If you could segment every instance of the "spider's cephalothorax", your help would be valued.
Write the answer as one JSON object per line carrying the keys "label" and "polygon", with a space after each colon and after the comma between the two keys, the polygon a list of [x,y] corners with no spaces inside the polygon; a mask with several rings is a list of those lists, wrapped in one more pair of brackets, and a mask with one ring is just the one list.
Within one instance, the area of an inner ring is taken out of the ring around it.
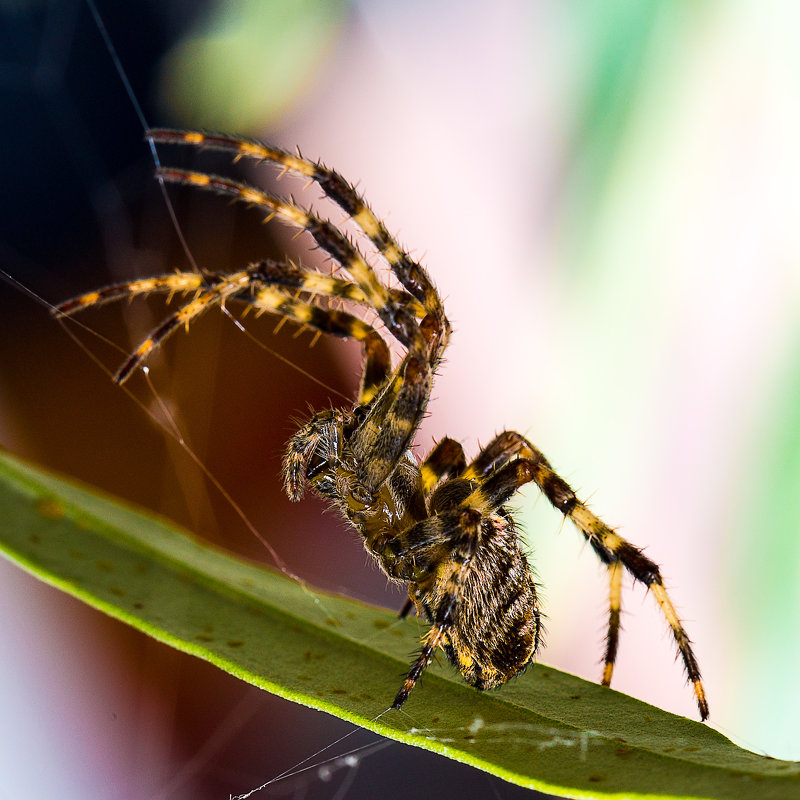
{"label": "spider's cephalothorax", "polygon": [[[212,307],[236,300],[320,332],[362,341],[366,360],[356,405],[350,410],[320,411],[291,438],[284,460],[285,489],[291,500],[300,500],[307,486],[336,505],[362,537],[366,548],[391,580],[407,582],[410,600],[404,612],[413,606],[432,625],[392,705],[401,706],[439,647],[470,684],[484,690],[504,683],[531,663],[539,643],[540,621],[536,589],[514,521],[505,504],[521,486],[533,481],[556,509],[571,519],[609,570],[609,616],[602,683],[609,685],[617,653],[623,569],[651,590],[670,627],[696,697],[702,719],[708,718],[708,708],[692,646],[666,591],[658,566],[594,515],[528,440],[513,431],[499,434],[468,463],[458,442],[444,438],[421,464],[409,449],[428,405],[433,377],[448,343],[450,328],[440,298],[424,269],[403,251],[357,192],[343,177],[322,165],[257,142],[214,134],[152,129],[147,135],[152,142],[207,147],[274,164],[317,183],[331,200],[339,205],[389,266],[401,289],[382,282],[361,251],[342,230],[305,208],[243,182],[201,172],[159,167],[159,179],[211,190],[255,206],[309,234],[344,272],[343,278],[283,262],[259,261],[234,274],[182,272],[110,286],[67,301],[55,310],[62,316],[118,298],[155,293],[193,293],[192,297],[152,332],[119,369],[115,379],[122,384],[165,337]],[[332,306],[331,300],[376,312],[386,332],[405,349],[401,361],[393,367],[385,338],[358,315]]]}

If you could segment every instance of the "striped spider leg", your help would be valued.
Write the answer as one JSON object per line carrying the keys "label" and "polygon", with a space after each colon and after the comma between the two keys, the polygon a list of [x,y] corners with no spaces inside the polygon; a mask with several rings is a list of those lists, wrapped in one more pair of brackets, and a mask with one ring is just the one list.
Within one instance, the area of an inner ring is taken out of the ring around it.
{"label": "striped spider leg", "polygon": [[624,569],[651,591],[669,626],[688,678],[692,685],[701,717],[705,720],[709,713],[698,664],[689,639],[665,588],[659,567],[639,549],[623,538],[602,521],[583,503],[578,499],[573,490],[553,469],[543,454],[520,434],[510,431],[497,435],[461,475],[478,481],[489,472],[507,463],[529,462],[531,470],[531,478],[553,506],[567,516],[584,536],[602,563],[607,566],[609,581],[609,616],[602,679],[602,685],[610,685],[617,653],[620,625],[621,599],[621,583]]}
{"label": "striped spider leg", "polygon": [[[609,570],[610,606],[603,684],[610,682],[617,650],[622,572],[624,568],[652,591],[669,625],[694,690],[702,719],[709,714],[692,647],[665,589],[658,567],[589,511],[538,450],[519,434],[504,431],[468,463],[458,442],[444,438],[420,465],[409,448],[427,410],[433,378],[449,340],[450,328],[440,298],[425,270],[404,252],[355,189],[334,170],[274,147],[224,135],[158,129],[147,132],[153,142],[215,149],[274,165],[316,183],[328,198],[341,207],[390,268],[401,289],[383,283],[356,244],[334,224],[293,202],[234,179],[201,172],[159,166],[160,179],[215,192],[252,206],[304,232],[341,268],[344,278],[289,264],[262,260],[231,274],[184,272],[109,286],[68,301],[55,309],[61,316],[120,298],[155,293],[194,295],[144,339],[114,377],[122,384],[166,337],[213,307],[233,299],[319,332],[362,341],[365,354],[364,372],[354,407],[316,412],[289,441],[283,463],[284,487],[290,500],[299,500],[308,488],[329,500],[361,535],[366,549],[391,580],[408,584],[409,604],[431,624],[392,706],[402,706],[439,647],[470,685],[483,690],[501,685],[532,662],[540,642],[541,620],[536,589],[515,522],[505,503],[524,484],[534,482],[554,507],[571,519]],[[376,313],[386,333],[401,345],[405,353],[394,368],[385,338],[357,314],[358,308]],[[340,299],[355,307],[352,312],[330,307],[330,299]]]}

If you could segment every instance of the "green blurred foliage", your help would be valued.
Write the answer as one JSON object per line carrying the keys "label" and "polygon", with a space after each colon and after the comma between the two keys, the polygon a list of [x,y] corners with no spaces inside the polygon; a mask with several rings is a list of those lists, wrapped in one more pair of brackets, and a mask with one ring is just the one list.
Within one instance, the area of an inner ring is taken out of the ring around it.
{"label": "green blurred foliage", "polygon": [[274,0],[222,0],[164,59],[160,89],[162,105],[183,124],[200,125],[209,129],[248,130],[280,117],[311,84],[317,71],[329,58],[345,18],[347,2],[325,0],[299,0],[290,4]]}

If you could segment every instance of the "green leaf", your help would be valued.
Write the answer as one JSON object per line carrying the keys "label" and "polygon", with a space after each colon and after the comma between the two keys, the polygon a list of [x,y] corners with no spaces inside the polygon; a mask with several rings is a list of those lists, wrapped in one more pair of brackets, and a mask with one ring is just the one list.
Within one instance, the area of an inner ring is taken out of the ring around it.
{"label": "green leaf", "polygon": [[8,557],[43,580],[166,643],[211,662],[246,681],[288,699],[327,712],[391,738],[437,752],[525,786],[570,797],[792,798],[800,796],[800,764],[762,757],[740,749],[707,726],[668,713],[611,690],[538,664],[497,692],[480,693],[467,686],[447,664],[433,665],[401,711],[387,710],[423,628],[413,620],[401,622],[391,612],[311,590],[282,575],[236,559],[204,545],[160,520],[35,469],[0,453],[0,548]]}

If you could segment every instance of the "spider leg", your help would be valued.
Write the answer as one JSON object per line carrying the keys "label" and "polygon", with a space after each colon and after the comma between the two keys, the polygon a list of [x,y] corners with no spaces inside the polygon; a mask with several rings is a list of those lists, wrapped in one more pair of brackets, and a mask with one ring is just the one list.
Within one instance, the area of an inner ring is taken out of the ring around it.
{"label": "spider leg", "polygon": [[456,597],[453,593],[451,604],[443,607],[445,612],[437,618],[423,639],[423,646],[405,679],[392,704],[393,708],[398,709],[403,705],[424,671],[430,663],[437,648],[443,646],[448,629],[452,626],[452,615],[456,602]]}
{"label": "spider leg", "polygon": [[[157,174],[161,179],[213,191],[266,210],[269,217],[277,216],[311,235],[320,247],[345,269],[363,292],[367,303],[376,312],[388,331],[407,351],[405,358],[374,400],[365,419],[353,435],[351,442],[353,451],[361,466],[358,477],[367,493],[373,494],[404,456],[423,417],[428,401],[433,374],[447,344],[450,327],[438,300],[429,308],[423,303],[427,312],[420,322],[417,318],[417,308],[398,298],[378,278],[363,256],[347,237],[332,224],[295,204],[241,182],[200,172],[160,167]],[[422,279],[406,277],[404,284],[411,294],[419,293]],[[194,133],[188,141],[201,145],[204,135]],[[426,297],[435,292],[431,286],[421,293]],[[418,268],[419,274],[427,280],[423,270]],[[404,282],[399,270],[394,273]]]}
{"label": "spider leg", "polygon": [[463,477],[472,480],[477,480],[481,478],[522,454],[524,447],[528,444],[524,437],[512,432],[503,432],[495,437],[489,444],[482,448],[478,454],[464,471]]}
{"label": "spider leg", "polygon": [[[53,315],[68,316],[88,308],[105,304],[119,299],[159,293],[177,294],[206,289],[223,281],[225,276],[208,272],[204,275],[193,271],[188,272],[176,271],[175,273],[114,284],[70,299],[53,308]],[[247,267],[248,274],[262,282],[306,292],[310,294],[349,300],[366,305],[368,301],[360,287],[352,282],[287,263],[268,260],[262,260]],[[424,307],[408,294],[399,290],[388,289],[391,301],[405,305],[418,317],[422,318],[426,313]]]}
{"label": "spider leg", "polygon": [[651,591],[669,626],[694,691],[701,718],[707,719],[709,712],[698,665],[690,641],[667,592],[658,566],[641,551],[614,531],[594,514],[579,500],[570,486],[553,469],[543,454],[522,436],[514,432],[503,432],[485,449],[486,457],[479,456],[463,475],[469,477],[483,469],[490,469],[492,464],[505,461],[505,465],[495,472],[468,498],[471,506],[480,509],[483,502],[493,502],[493,496],[512,495],[515,481],[522,486],[526,472],[554,507],[569,517],[583,534],[594,551],[610,572],[610,607],[603,682],[610,680],[616,655],[619,626],[621,572],[616,565],[620,564]]}
{"label": "spider leg", "polygon": [[609,589],[609,618],[604,659],[604,668],[601,683],[606,686],[610,685],[617,653],[620,627],[621,599],[621,589],[623,570],[619,561],[608,565]]}
{"label": "spider leg", "polygon": [[[460,532],[459,538],[450,554],[451,569],[444,582],[431,627],[423,639],[423,646],[408,673],[392,704],[393,708],[398,709],[402,706],[432,659],[436,649],[447,644],[448,631],[454,626],[458,610],[459,587],[463,584],[479,540],[481,520],[481,515],[467,512],[457,515]],[[432,522],[436,525],[434,516],[420,525]],[[444,522],[443,518],[438,518],[439,525]],[[421,525],[413,526],[419,529]]]}
{"label": "spider leg", "polygon": [[[476,457],[464,472],[464,478],[477,479],[505,464],[522,453],[535,449],[521,435],[511,432],[503,432],[490,442]],[[603,662],[604,666],[601,682],[604,685],[610,685],[618,648],[620,624],[622,568],[619,561],[607,564],[609,583],[609,617],[605,651]]]}
{"label": "spider leg", "polygon": [[424,494],[427,496],[443,477],[459,477],[466,467],[466,461],[463,449],[459,442],[446,436],[434,448],[420,466]]}
{"label": "spider leg", "polygon": [[376,249],[389,264],[405,288],[424,305],[428,314],[437,319],[444,319],[444,311],[439,296],[424,269],[403,251],[356,189],[337,172],[321,164],[256,141],[240,139],[222,134],[212,134],[164,129],[150,129],[145,136],[153,142],[179,144],[222,150],[234,153],[236,157],[245,157],[277,164],[286,170],[315,181],[329,198],[339,206],[368,237]]}
{"label": "spider leg", "polygon": [[220,305],[229,297],[241,291],[249,286],[249,278],[245,270],[231,275],[219,283],[197,293],[195,297],[163,321],[145,338],[114,375],[114,381],[121,385],[129,378],[131,374],[147,357],[153,350],[181,326],[188,328],[189,324],[214,305]]}
{"label": "spider leg", "polygon": [[[291,264],[263,260],[250,265],[246,270],[228,275],[209,273],[203,276],[195,272],[184,272],[112,285],[69,300],[54,309],[56,315],[67,316],[89,307],[103,304],[117,299],[159,292],[172,294],[195,291],[198,295],[154,329],[118,371],[114,379],[122,384],[154,349],[182,324],[186,326],[213,305],[232,299],[243,301],[254,307],[261,313],[269,311],[313,328],[317,331],[363,341],[366,357],[359,395],[359,404],[367,405],[386,382],[390,373],[390,355],[385,342],[375,330],[355,316],[342,311],[315,306],[310,300],[300,302],[288,292],[302,292],[309,296],[340,298],[363,304],[367,302],[360,287],[349,281],[301,268]],[[418,313],[424,313],[420,306],[412,302],[411,307]],[[404,294],[392,289],[395,295]]]}
{"label": "spider leg", "polygon": [[344,338],[352,338],[362,342],[365,350],[365,365],[359,392],[358,404],[367,405],[386,383],[390,373],[390,356],[388,348],[382,337],[369,325],[353,315],[338,309],[320,307],[310,302],[296,299],[275,286],[261,286],[254,280],[252,296],[245,300],[260,313],[271,312],[319,331]]}
{"label": "spider leg", "polygon": [[[350,281],[298,266],[290,262],[279,262],[271,260],[262,260],[251,265],[248,269],[254,278],[266,284],[294,289],[314,295],[348,300],[367,306],[369,302],[360,286]],[[424,307],[409,294],[400,290],[387,288],[390,302],[405,307],[417,318],[423,318],[426,313]]]}
{"label": "spider leg", "polygon": [[398,615],[399,619],[403,619],[408,616],[415,605],[414,601],[410,596],[405,602]]}
{"label": "spider leg", "polygon": [[268,211],[268,219],[277,215],[290,224],[309,233],[320,247],[345,269],[362,290],[367,304],[374,309],[390,333],[409,351],[427,353],[427,343],[413,310],[400,303],[393,302],[388,287],[381,283],[363,256],[344,234],[329,222],[291,202],[282,199],[242,182],[200,172],[160,167],[156,173],[159,178],[169,182],[188,185],[215,192]]}
{"label": "spider leg", "polygon": [[153,278],[140,279],[111,285],[79,296],[66,301],[54,307],[52,313],[58,317],[68,316],[87,308],[104,304],[125,297],[133,298],[139,295],[147,295],[155,293],[168,293],[170,297],[175,294],[201,290],[205,287],[204,277],[196,272],[176,272],[176,273]]}
{"label": "spider leg", "polygon": [[408,354],[386,385],[377,396],[365,418],[351,436],[349,443],[359,465],[357,478],[367,492],[375,494],[395,468],[410,446],[424,413],[429,398],[433,374],[427,360],[414,354]]}

